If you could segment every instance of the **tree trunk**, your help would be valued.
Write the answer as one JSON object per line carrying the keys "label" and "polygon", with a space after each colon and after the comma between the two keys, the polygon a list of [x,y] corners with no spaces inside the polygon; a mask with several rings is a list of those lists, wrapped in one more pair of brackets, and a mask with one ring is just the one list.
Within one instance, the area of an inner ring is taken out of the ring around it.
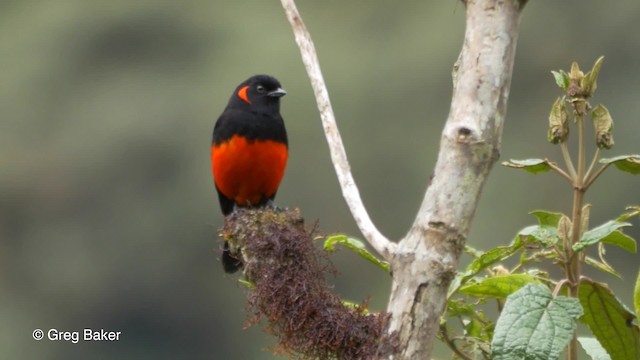
{"label": "tree trunk", "polygon": [[440,149],[432,182],[427,191],[415,221],[405,238],[400,241],[391,258],[393,282],[388,310],[392,315],[389,332],[397,332],[399,342],[398,351],[391,359],[429,359],[439,327],[439,320],[446,304],[448,288],[456,269],[484,183],[493,165],[499,157],[500,142],[506,110],[516,46],[520,15],[526,0],[468,0],[466,4],[466,30],[463,48],[454,69],[454,89],[450,112],[442,134]]}

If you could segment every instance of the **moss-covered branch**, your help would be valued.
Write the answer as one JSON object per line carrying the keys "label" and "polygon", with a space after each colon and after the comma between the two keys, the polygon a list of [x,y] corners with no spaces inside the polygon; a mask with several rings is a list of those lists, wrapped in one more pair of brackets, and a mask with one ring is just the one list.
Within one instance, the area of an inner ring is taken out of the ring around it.
{"label": "moss-covered branch", "polygon": [[222,233],[224,240],[229,242],[231,249],[243,257],[245,265],[244,274],[255,286],[248,294],[249,309],[253,314],[250,322],[255,323],[262,319],[267,321],[266,330],[278,338],[278,347],[298,358],[309,359],[372,359],[390,351],[392,347],[387,333],[388,313],[378,314],[368,313],[365,304],[355,308],[346,306],[325,281],[325,273],[331,270],[331,266],[323,252],[313,245],[313,231],[306,228],[298,210],[247,209],[238,211],[226,218]]}

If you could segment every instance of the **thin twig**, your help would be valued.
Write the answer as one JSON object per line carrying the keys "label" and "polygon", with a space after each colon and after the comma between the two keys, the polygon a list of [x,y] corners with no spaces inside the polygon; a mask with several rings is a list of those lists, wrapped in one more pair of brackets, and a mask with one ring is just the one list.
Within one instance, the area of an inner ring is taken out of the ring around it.
{"label": "thin twig", "polygon": [[562,289],[563,286],[569,284],[570,286],[570,283],[568,279],[563,279],[557,283],[553,290],[552,295],[554,298],[557,297]]}
{"label": "thin twig", "polygon": [[606,169],[610,164],[611,163],[607,163],[602,166],[588,179],[586,181],[584,185],[584,188],[585,190],[589,188],[593,183]]}
{"label": "thin twig", "polygon": [[328,92],[323,78],[314,44],[309,33],[306,28],[293,0],[281,0],[285,13],[294,33],[296,42],[300,50],[303,62],[310,80],[314,93],[329,147],[333,164],[341,187],[343,196],[360,230],[371,246],[387,260],[391,258],[396,249],[396,244],[388,240],[376,227],[367,213],[352,175],[346,154],[331,105]]}
{"label": "thin twig", "polygon": [[562,142],[564,143],[561,143],[561,148],[562,154],[566,164],[569,174],[572,178],[576,178],[576,171],[570,156],[566,142]]}
{"label": "thin twig", "polygon": [[551,169],[558,173],[560,175],[564,178],[571,184],[573,184],[573,180],[571,176],[568,174],[561,168],[553,163],[549,161],[547,163]]}
{"label": "thin twig", "polygon": [[465,360],[473,360],[470,356],[466,354],[456,347],[455,340],[449,337],[448,333],[448,329],[447,329],[445,324],[442,324],[440,328],[442,336],[445,341],[449,347],[456,355]]}
{"label": "thin twig", "polygon": [[586,183],[588,180],[596,164],[600,157],[601,150],[600,147],[597,147],[594,155],[590,165],[584,176],[584,182]]}

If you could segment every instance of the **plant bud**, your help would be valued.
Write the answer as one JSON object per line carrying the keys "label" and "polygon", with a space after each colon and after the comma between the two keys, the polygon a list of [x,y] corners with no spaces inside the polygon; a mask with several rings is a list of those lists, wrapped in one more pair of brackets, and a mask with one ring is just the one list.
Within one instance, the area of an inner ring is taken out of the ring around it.
{"label": "plant bud", "polygon": [[565,215],[562,215],[558,223],[557,229],[558,235],[563,244],[569,244],[572,234],[572,223],[570,219]]}
{"label": "plant bud", "polygon": [[596,143],[599,148],[604,149],[610,149],[613,147],[614,143],[612,131],[613,129],[613,122],[610,114],[607,108],[600,104],[594,108],[591,114],[595,130]]}
{"label": "plant bud", "polygon": [[602,56],[596,60],[593,67],[580,81],[580,93],[586,98],[591,97],[595,91],[597,87],[597,80],[604,57]]}
{"label": "plant bud", "polygon": [[559,97],[554,103],[550,112],[549,119],[548,141],[554,144],[563,143],[568,139],[569,131],[568,120],[569,116],[564,99]]}
{"label": "plant bud", "polygon": [[580,85],[584,78],[584,74],[579,68],[578,64],[576,62],[572,62],[571,69],[569,75],[569,85],[566,91],[567,95],[571,97],[576,97],[581,96],[581,87]]}

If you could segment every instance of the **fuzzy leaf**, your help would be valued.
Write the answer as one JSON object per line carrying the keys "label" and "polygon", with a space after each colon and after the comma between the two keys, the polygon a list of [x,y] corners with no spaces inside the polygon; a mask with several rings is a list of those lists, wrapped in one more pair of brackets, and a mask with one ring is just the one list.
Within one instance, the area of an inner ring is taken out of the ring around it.
{"label": "fuzzy leaf", "polygon": [[563,97],[558,97],[552,106],[549,117],[549,126],[547,136],[548,141],[552,143],[552,144],[565,143],[569,136],[569,113],[566,107],[565,100]]}
{"label": "fuzzy leaf", "polygon": [[576,319],[582,315],[582,310],[577,299],[561,296],[554,298],[546,286],[539,284],[528,284],[517,292],[508,297],[501,315],[497,322],[492,343],[492,359],[497,360],[513,360],[517,359],[538,360],[557,359],[570,340],[576,328]]}
{"label": "fuzzy leaf", "polygon": [[610,356],[598,341],[597,339],[590,337],[578,337],[578,340],[585,351],[593,360],[611,360]]}
{"label": "fuzzy leaf", "polygon": [[619,216],[616,220],[616,221],[623,222],[627,220],[632,217],[640,215],[640,206],[628,206],[624,209],[628,211],[624,213]]}
{"label": "fuzzy leaf", "polygon": [[637,249],[637,245],[635,240],[629,236],[618,230],[617,230],[602,239],[603,243],[614,245],[619,247],[631,253],[636,253]]}
{"label": "fuzzy leaf", "polygon": [[462,299],[455,299],[447,301],[447,309],[446,316],[450,317],[469,316],[474,314],[476,310],[474,304],[467,302]]}
{"label": "fuzzy leaf", "polygon": [[544,226],[548,226],[557,227],[559,221],[563,214],[559,212],[554,212],[543,210],[535,210],[528,213],[534,216],[538,219],[539,225]]}
{"label": "fuzzy leaf", "polygon": [[548,226],[532,225],[525,228],[519,231],[518,235],[523,242],[531,242],[530,238],[533,238],[536,242],[540,244],[544,247],[552,246],[557,242],[558,238],[558,230],[554,227]]}
{"label": "fuzzy leaf", "polygon": [[551,71],[551,72],[554,77],[556,83],[561,89],[566,90],[569,85],[569,77],[567,73],[563,70],[558,70],[560,71]]}
{"label": "fuzzy leaf", "polygon": [[595,91],[597,87],[597,80],[603,60],[604,60],[604,56],[600,56],[596,61],[592,69],[582,78],[581,82],[581,89],[584,94],[588,97],[592,96]]}
{"label": "fuzzy leaf", "polygon": [[608,109],[603,105],[599,104],[592,110],[591,115],[594,126],[596,142],[596,145],[601,149],[611,149],[615,143],[613,137],[613,121],[610,113]]}
{"label": "fuzzy leaf", "polygon": [[624,155],[611,158],[604,158],[600,160],[600,163],[605,164],[609,164],[613,163],[619,170],[627,172],[636,175],[640,174],[640,155],[633,154],[635,155]]}
{"label": "fuzzy leaf", "polygon": [[513,243],[509,246],[502,246],[489,250],[473,260],[463,272],[457,274],[450,285],[448,297],[458,290],[460,286],[466,283],[471,278],[481,271],[496,263],[501,261],[511,256],[522,247],[522,243],[517,236]]}
{"label": "fuzzy leaf", "polygon": [[588,256],[586,256],[585,259],[585,263],[601,271],[617,277],[622,279],[622,275],[617,272],[617,271],[607,264],[599,261]]}
{"label": "fuzzy leaf", "polygon": [[483,279],[479,283],[469,284],[461,287],[459,291],[462,294],[478,298],[505,298],[518,290],[527,284],[534,282],[537,282],[536,278],[528,274],[509,274],[511,275],[496,276]]}
{"label": "fuzzy leaf", "polygon": [[369,252],[366,248],[365,244],[360,240],[341,234],[337,234],[339,235],[328,236],[324,243],[324,247],[326,251],[330,252],[334,251],[337,244],[341,245],[355,252],[362,257],[387,272],[390,272],[390,264],[387,262],[379,259]]}
{"label": "fuzzy leaf", "polygon": [[636,253],[636,244],[634,239],[622,233],[619,229],[623,227],[632,226],[628,223],[611,220],[604,224],[585,232],[582,236],[579,242],[573,245],[574,251],[578,251],[587,246],[593,245],[602,242],[617,246],[632,253]]}
{"label": "fuzzy leaf", "polygon": [[543,173],[551,170],[550,161],[546,159],[533,159],[517,160],[511,159],[510,161],[502,162],[502,165],[508,167],[520,169],[523,169],[534,174]]}
{"label": "fuzzy leaf", "polygon": [[580,320],[588,326],[600,343],[607,351],[613,360],[639,359],[640,355],[640,330],[633,322],[635,315],[620,302],[606,285],[582,279],[579,288],[579,299],[585,313]]}

